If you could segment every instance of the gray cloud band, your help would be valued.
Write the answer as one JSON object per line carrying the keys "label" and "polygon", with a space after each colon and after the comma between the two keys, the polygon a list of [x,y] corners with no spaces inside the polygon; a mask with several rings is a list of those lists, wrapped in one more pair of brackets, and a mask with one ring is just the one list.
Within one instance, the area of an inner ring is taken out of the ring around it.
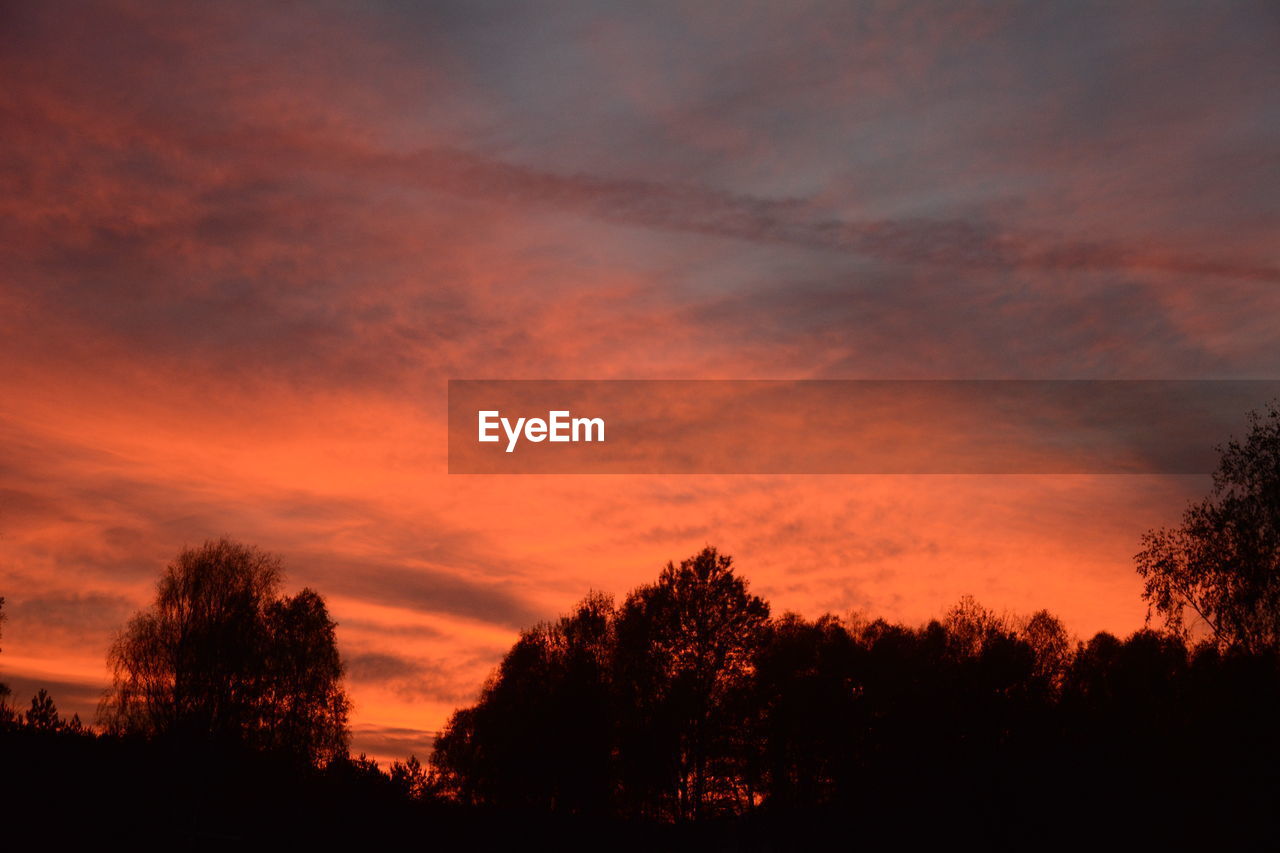
{"label": "gray cloud band", "polygon": [[1280,268],[1236,263],[1228,259],[1173,251],[1161,246],[1140,246],[1098,241],[1074,241],[1005,228],[997,224],[949,220],[919,219],[849,222],[822,216],[819,206],[806,199],[773,200],[697,187],[636,180],[616,180],[580,175],[567,176],[509,164],[453,149],[432,149],[409,156],[399,163],[405,179],[427,188],[456,195],[556,206],[624,224],[851,253],[897,262],[941,264],[965,268],[988,269],[1030,268],[1056,270],[1148,270],[1273,282],[1280,281]]}

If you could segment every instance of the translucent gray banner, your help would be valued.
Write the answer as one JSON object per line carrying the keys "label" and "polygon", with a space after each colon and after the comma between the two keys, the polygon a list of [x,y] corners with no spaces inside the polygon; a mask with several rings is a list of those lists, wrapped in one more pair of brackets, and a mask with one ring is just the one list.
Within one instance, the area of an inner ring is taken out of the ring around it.
{"label": "translucent gray banner", "polygon": [[1216,468],[1216,446],[1247,429],[1246,414],[1280,398],[1280,380],[797,380],[450,380],[449,385],[449,472],[464,474],[1204,474]]}

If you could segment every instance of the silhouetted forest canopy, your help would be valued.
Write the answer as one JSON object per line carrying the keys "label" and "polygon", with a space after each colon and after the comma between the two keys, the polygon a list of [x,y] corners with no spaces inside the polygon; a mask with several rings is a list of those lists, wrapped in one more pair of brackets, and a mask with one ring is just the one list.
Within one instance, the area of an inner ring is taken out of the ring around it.
{"label": "silhouetted forest canopy", "polygon": [[185,843],[358,839],[384,832],[432,832],[437,840],[482,845],[535,830],[587,844],[610,832],[610,846],[788,849],[836,832],[859,839],[949,838],[964,832],[991,846],[1016,846],[1121,829],[1143,839],[1235,839],[1275,830],[1280,789],[1280,408],[1253,417],[1247,439],[1225,445],[1211,496],[1189,507],[1179,527],[1147,533],[1137,560],[1151,614],[1148,627],[1122,638],[1104,632],[1080,641],[1047,609],[1023,616],[994,612],[968,596],[926,624],[908,625],[857,614],[806,616],[774,612],[730,558],[709,545],[618,600],[593,591],[566,615],[524,630],[471,704],[453,713],[425,767],[414,755],[387,768],[349,750],[348,703],[333,622],[321,595],[309,589],[286,595],[278,558],[227,539],[184,550],[163,572],[153,604],[130,619],[106,654],[113,678],[94,727],[64,716],[42,688],[23,709],[0,684],[0,737],[7,772],[0,798],[33,827],[70,809],[94,839]]}

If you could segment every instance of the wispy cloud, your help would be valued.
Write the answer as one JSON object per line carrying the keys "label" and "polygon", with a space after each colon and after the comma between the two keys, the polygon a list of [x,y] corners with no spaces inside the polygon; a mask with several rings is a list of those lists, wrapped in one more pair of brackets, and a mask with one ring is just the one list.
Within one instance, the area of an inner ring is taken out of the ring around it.
{"label": "wispy cloud", "polygon": [[926,219],[850,221],[822,216],[819,199],[771,199],[723,192],[704,187],[631,180],[614,180],[588,175],[564,175],[522,167],[458,150],[441,149],[418,152],[402,161],[403,175],[429,189],[453,194],[561,208],[620,223],[758,242],[786,244],[821,250],[853,253],[881,260],[928,264],[965,269],[1080,271],[1117,270],[1150,271],[1273,282],[1280,281],[1280,267],[1239,262],[1227,257],[1190,253],[1168,246],[1073,240],[1067,235],[1036,234],[994,222]]}

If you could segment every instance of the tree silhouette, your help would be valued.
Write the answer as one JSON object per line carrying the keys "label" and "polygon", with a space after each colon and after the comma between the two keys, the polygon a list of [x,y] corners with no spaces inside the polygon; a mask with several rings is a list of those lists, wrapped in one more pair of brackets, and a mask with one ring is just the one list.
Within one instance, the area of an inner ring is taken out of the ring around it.
{"label": "tree silhouette", "polygon": [[321,597],[307,588],[292,597],[280,596],[281,566],[277,557],[223,538],[182,552],[166,569],[158,585],[155,603],[135,616],[109,650],[108,660],[114,680],[100,713],[108,731],[214,740],[287,753],[319,764],[346,753],[348,701],[341,685],[343,667],[335,644],[334,627]]}
{"label": "tree silhouette", "polygon": [[32,699],[30,708],[25,712],[25,724],[33,730],[49,732],[58,731],[64,727],[64,723],[52,698],[45,689],[41,688]]}
{"label": "tree silhouette", "polygon": [[709,547],[677,566],[669,562],[656,583],[635,590],[624,603],[618,615],[617,683],[622,693],[621,704],[631,712],[622,721],[633,763],[624,782],[670,803],[677,819],[702,817],[714,802],[731,803],[749,794],[742,786],[744,756],[736,739],[750,723],[744,706],[755,657],[770,613],[767,603],[748,592],[748,583],[734,572],[731,558]]}
{"label": "tree silhouette", "polygon": [[1030,647],[1035,659],[1034,674],[1038,688],[1053,694],[1061,689],[1062,683],[1071,660],[1071,643],[1063,622],[1044,609],[1035,613],[1022,624],[1017,632],[1018,637]]}
{"label": "tree silhouette", "polygon": [[768,618],[768,607],[733,570],[731,559],[708,548],[677,566],[669,563],[656,583],[636,589],[616,612],[608,597],[590,594],[571,615],[523,633],[484,688],[476,706],[457,710],[436,742],[431,761],[440,789],[463,802],[546,808],[577,813],[598,813],[613,809],[630,815],[678,819],[700,817],[715,809],[733,811],[750,801],[755,730],[750,676]]}
{"label": "tree silhouette", "polygon": [[455,712],[436,743],[431,760],[439,787],[464,802],[540,808],[575,813],[605,812],[612,800],[612,737],[615,712],[609,674],[613,653],[613,604],[605,595],[588,595],[568,617],[525,631],[503,660],[495,676],[485,685],[478,705]]}
{"label": "tree silhouette", "polygon": [[787,614],[772,623],[757,656],[754,678],[761,724],[755,733],[762,747],[762,766],[756,771],[756,783],[772,807],[785,809],[807,804],[820,805],[834,801],[853,780],[855,755],[864,726],[862,688],[863,650],[836,616],[826,615],[811,623],[794,614]]}
{"label": "tree silhouette", "polygon": [[1266,416],[1251,412],[1249,433],[1243,442],[1233,440],[1220,450],[1220,464],[1214,475],[1212,495],[1188,507],[1178,528],[1149,531],[1143,538],[1144,549],[1136,556],[1137,570],[1145,580],[1144,599],[1160,614],[1167,629],[1186,639],[1198,625],[1207,626],[1215,642],[1224,646],[1237,645],[1254,652],[1280,649],[1280,404],[1270,404]]}
{"label": "tree silhouette", "polygon": [[394,761],[391,766],[389,776],[391,782],[407,799],[425,800],[430,794],[430,780],[427,772],[415,755],[411,754],[406,762]]}

